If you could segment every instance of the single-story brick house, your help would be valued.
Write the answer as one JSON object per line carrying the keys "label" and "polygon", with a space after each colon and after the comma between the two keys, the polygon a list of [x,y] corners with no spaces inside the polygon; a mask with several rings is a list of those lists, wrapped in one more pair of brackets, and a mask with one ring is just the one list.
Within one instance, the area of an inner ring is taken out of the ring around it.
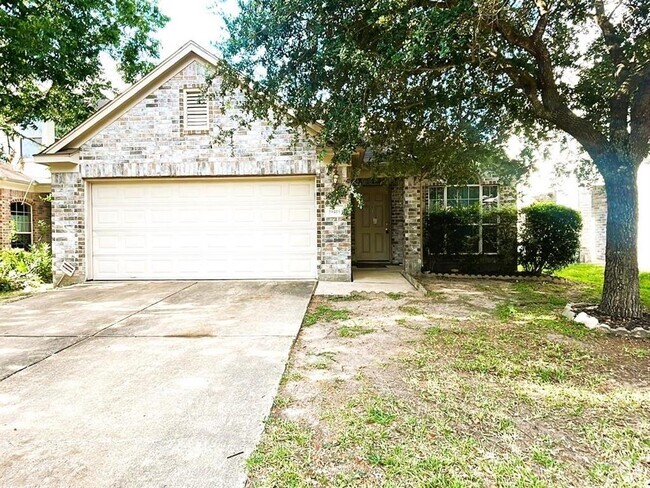
{"label": "single-story brick house", "polygon": [[[191,41],[118,97],[37,156],[35,161],[49,165],[52,177],[52,228],[55,277],[65,261],[77,268],[72,280],[173,279],[310,279],[351,281],[354,262],[377,262],[401,265],[410,273],[422,270],[422,219],[429,192],[428,186],[412,178],[397,182],[369,179],[360,188],[366,203],[351,216],[344,214],[344,202],[332,208],[325,201],[337,178],[349,178],[349,166],[342,166],[333,176],[326,171],[331,152],[319,159],[320,150],[309,136],[320,130],[318,126],[304,127],[297,137],[285,126],[274,128],[262,119],[242,128],[234,119],[238,108],[220,104],[218,98],[201,96],[207,68],[221,61]],[[481,201],[482,185],[476,185],[466,194],[448,195],[444,186],[442,197]],[[217,143],[216,133],[224,129],[234,130],[229,144]],[[210,89],[218,90],[218,77]]]}

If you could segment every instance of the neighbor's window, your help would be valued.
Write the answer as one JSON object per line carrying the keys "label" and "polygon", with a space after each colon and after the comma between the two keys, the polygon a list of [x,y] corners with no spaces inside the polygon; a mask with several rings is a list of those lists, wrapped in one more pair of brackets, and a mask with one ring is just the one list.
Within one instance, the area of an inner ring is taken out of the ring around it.
{"label": "neighbor's window", "polygon": [[[464,185],[460,186],[429,186],[427,197],[427,207],[430,212],[445,209],[477,208],[482,212],[491,208],[497,208],[499,204],[499,185]],[[497,239],[497,222],[495,217],[484,216],[478,223],[463,225],[457,229],[457,236],[462,236],[464,253],[471,254],[483,253],[488,254],[494,254],[498,252],[496,245]]]}
{"label": "neighbor's window", "polygon": [[208,130],[209,115],[208,114],[208,102],[205,94],[199,89],[187,89],[184,93],[184,126],[185,130],[194,131],[199,131]]}
{"label": "neighbor's window", "polygon": [[13,228],[13,232],[12,247],[26,249],[33,243],[32,224],[32,210],[29,204],[18,202],[14,202],[10,204],[11,220]]}

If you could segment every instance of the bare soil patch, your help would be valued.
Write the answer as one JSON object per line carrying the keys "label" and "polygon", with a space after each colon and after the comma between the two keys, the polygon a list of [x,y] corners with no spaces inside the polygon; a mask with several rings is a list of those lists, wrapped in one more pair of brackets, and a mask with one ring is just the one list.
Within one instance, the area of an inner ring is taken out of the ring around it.
{"label": "bare soil patch", "polygon": [[452,486],[594,486],[647,487],[650,469],[650,342],[594,333],[561,317],[563,305],[582,297],[569,283],[513,283],[495,280],[429,279],[425,280],[428,296],[358,295],[347,298],[315,298],[311,304],[274,408],[260,445],[248,461],[251,486]]}

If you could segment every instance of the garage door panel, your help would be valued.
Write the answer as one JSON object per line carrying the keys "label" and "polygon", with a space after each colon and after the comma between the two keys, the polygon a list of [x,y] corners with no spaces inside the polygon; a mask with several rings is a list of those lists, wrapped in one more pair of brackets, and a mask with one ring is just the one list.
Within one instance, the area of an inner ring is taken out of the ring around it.
{"label": "garage door panel", "polygon": [[118,182],[92,183],[92,230],[91,237],[93,279],[197,279],[316,278],[316,221],[314,179],[303,177],[261,179],[257,178],[195,180]]}

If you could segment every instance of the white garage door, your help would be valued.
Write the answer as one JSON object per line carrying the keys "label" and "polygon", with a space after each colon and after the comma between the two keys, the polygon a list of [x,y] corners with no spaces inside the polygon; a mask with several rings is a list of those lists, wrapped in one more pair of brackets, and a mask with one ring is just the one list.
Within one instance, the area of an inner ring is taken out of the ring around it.
{"label": "white garage door", "polygon": [[90,278],[98,280],[137,279],[251,279],[316,278],[316,223],[315,182],[313,177],[259,178],[128,181],[95,182],[91,184],[92,229]]}

